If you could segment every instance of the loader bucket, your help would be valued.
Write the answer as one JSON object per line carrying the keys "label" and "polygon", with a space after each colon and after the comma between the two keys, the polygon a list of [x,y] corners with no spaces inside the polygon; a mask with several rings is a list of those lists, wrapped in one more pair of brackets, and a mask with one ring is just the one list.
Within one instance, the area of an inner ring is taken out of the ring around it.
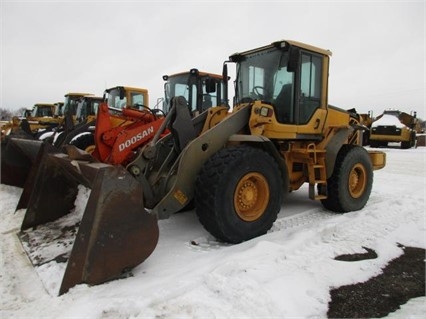
{"label": "loader bucket", "polygon": [[43,142],[38,140],[19,138],[8,138],[1,143],[1,183],[13,186],[23,187],[32,165],[34,163]]}
{"label": "loader bucket", "polygon": [[[96,285],[122,276],[125,272],[143,262],[152,252],[157,244],[159,233],[156,217],[145,210],[143,203],[143,188],[122,166],[113,166],[101,163],[77,161],[64,154],[47,154],[42,160],[36,175],[19,236],[24,248],[36,268],[51,262],[67,262],[58,294],[65,293],[74,286],[81,283]],[[80,183],[91,190],[81,219],[75,213],[74,201],[81,188]],[[50,245],[56,246],[43,255],[41,251]],[[38,231],[42,233],[36,241],[33,234]],[[66,252],[66,246],[72,247],[70,252]]]}

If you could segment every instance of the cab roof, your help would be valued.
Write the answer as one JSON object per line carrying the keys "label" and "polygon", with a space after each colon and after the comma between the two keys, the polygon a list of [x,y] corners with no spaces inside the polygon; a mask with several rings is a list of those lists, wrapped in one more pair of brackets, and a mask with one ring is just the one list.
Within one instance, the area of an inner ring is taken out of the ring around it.
{"label": "cab roof", "polygon": [[218,74],[201,71],[195,68],[191,69],[192,70],[176,73],[172,74],[167,77],[172,77],[176,76],[189,74],[198,72],[198,75],[201,77],[209,77],[218,79],[222,79],[222,75]]}
{"label": "cab roof", "polygon": [[275,48],[283,48],[287,47],[292,46],[298,47],[306,50],[318,53],[324,55],[331,56],[332,52],[329,50],[324,49],[307,44],[301,42],[290,40],[281,40],[272,43],[268,45],[249,50],[247,51],[234,53],[234,54],[230,56],[230,59],[233,60],[232,57],[241,56],[263,51]]}
{"label": "cab roof", "polygon": [[88,96],[94,96],[94,94],[90,93],[68,93],[64,95],[65,97],[70,96],[75,96],[79,97]]}

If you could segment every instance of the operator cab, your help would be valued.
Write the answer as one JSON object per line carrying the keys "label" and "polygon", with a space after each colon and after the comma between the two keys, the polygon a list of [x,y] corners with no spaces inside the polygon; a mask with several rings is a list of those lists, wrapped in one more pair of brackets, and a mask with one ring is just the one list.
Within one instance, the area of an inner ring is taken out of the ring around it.
{"label": "operator cab", "polygon": [[112,88],[106,89],[104,93],[104,99],[107,103],[109,109],[112,114],[117,114],[122,112],[125,108],[138,110],[143,111],[149,109],[148,90],[142,88],[138,88],[119,86],[117,86]]}
{"label": "operator cab", "polygon": [[164,103],[166,112],[169,111],[171,99],[176,96],[183,96],[188,102],[188,107],[193,117],[213,106],[223,105],[223,99],[224,85],[222,75],[218,75],[199,71],[198,69],[192,69],[188,72],[185,72],[172,75],[164,75],[163,80],[167,82],[164,84],[165,98]]}
{"label": "operator cab", "polygon": [[65,93],[65,98],[63,108],[63,115],[68,114],[73,116],[74,117],[76,116],[79,105],[80,103],[80,109],[84,97],[94,96],[93,94],[85,93],[67,93],[66,95]]}
{"label": "operator cab", "polygon": [[317,129],[324,124],[327,107],[327,87],[328,59],[332,52],[292,41],[281,41],[258,49],[235,54],[230,57],[231,62],[237,63],[237,71],[235,85],[235,104],[239,104],[260,101],[264,104],[272,105],[276,121],[280,124],[301,126],[309,124]]}

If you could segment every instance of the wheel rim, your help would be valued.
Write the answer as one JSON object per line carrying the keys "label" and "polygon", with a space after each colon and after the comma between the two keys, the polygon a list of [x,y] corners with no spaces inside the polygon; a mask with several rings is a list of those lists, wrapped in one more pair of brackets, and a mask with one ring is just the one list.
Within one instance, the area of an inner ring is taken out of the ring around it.
{"label": "wheel rim", "polygon": [[86,147],[85,150],[87,153],[92,154],[95,149],[95,145],[90,145]]}
{"label": "wheel rim", "polygon": [[366,188],[367,182],[367,177],[366,170],[364,166],[360,164],[356,164],[352,169],[349,176],[348,186],[350,194],[353,198],[357,198],[361,197],[364,192]]}
{"label": "wheel rim", "polygon": [[241,219],[248,222],[258,220],[264,213],[269,201],[269,188],[268,183],[264,176],[258,173],[248,173],[239,182],[235,190],[234,197],[234,205],[236,212]]}

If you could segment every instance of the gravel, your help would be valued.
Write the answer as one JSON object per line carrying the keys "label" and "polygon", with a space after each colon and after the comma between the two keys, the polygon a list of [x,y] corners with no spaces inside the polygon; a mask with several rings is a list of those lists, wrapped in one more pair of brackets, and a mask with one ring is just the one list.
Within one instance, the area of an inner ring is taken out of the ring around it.
{"label": "gravel", "polygon": [[[329,304],[328,318],[379,318],[384,317],[397,310],[404,304],[412,298],[425,296],[425,249],[413,247],[403,247],[404,254],[393,260],[383,269],[383,273],[365,282],[352,285],[342,286],[330,291],[331,295],[331,300]],[[345,255],[336,257],[336,259],[350,262],[359,260],[375,258],[378,257],[373,250],[366,248],[367,253],[358,255]]]}

